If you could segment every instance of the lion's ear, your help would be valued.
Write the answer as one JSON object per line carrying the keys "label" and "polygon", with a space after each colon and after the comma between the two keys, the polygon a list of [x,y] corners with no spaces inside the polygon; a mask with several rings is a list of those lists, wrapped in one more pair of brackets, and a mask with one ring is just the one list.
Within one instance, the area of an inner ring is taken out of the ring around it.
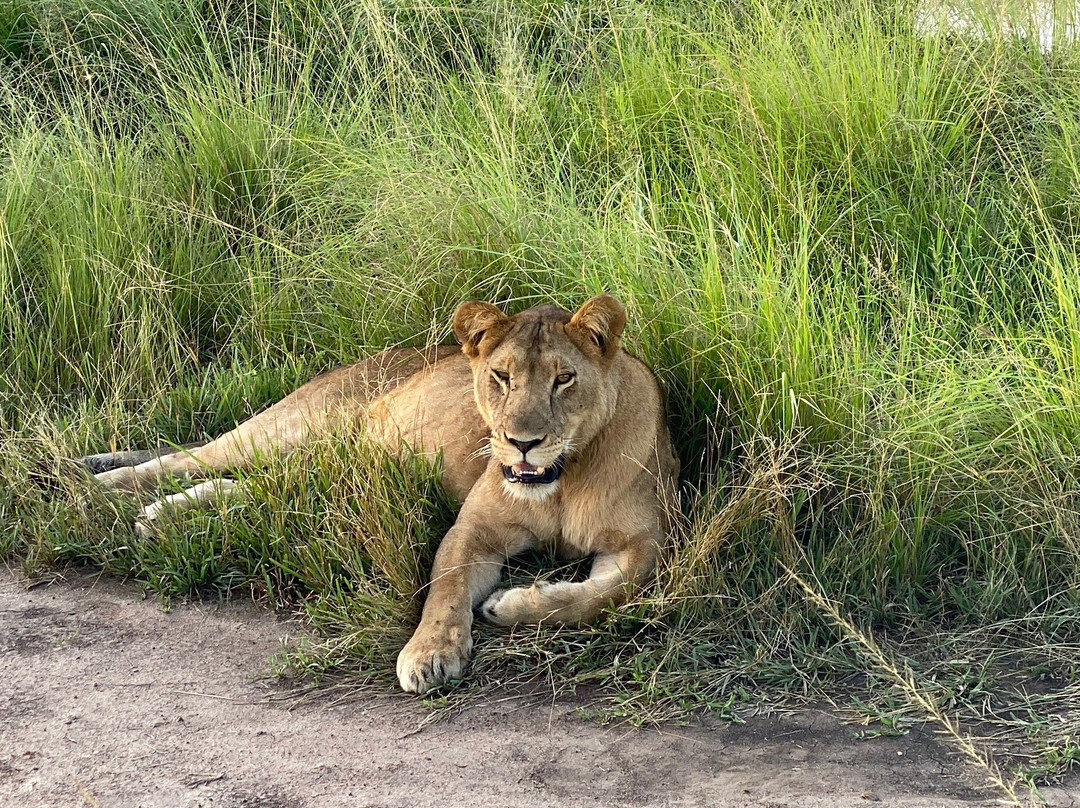
{"label": "lion's ear", "polygon": [[611,357],[618,348],[620,338],[623,332],[626,321],[625,309],[620,302],[610,295],[601,295],[591,299],[581,306],[566,326],[570,329],[576,329],[583,333],[600,351],[605,356]]}
{"label": "lion's ear", "polygon": [[510,318],[492,304],[479,302],[466,302],[456,310],[453,320],[453,329],[466,354],[471,358],[479,354],[481,343],[487,338],[498,338],[502,336],[510,322]]}

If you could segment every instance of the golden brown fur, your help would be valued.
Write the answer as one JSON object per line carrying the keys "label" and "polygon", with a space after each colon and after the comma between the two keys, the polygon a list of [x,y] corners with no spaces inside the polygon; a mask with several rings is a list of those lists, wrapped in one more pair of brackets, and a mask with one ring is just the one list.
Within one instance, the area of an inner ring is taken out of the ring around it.
{"label": "golden brown fur", "polygon": [[[457,520],[438,548],[420,625],[397,659],[401,688],[419,694],[461,675],[470,656],[473,609],[498,625],[551,620],[578,624],[591,621],[606,605],[619,602],[651,574],[668,530],[666,512],[679,470],[667,430],[661,393],[650,370],[619,347],[626,314],[614,298],[603,296],[590,300],[573,315],[554,307],[538,307],[509,318],[490,304],[467,303],[455,314],[454,327],[463,349],[389,350],[365,361],[324,374],[229,433],[201,447],[96,475],[110,489],[133,492],[153,485],[167,475],[208,481],[145,507],[140,518],[140,531],[149,535],[154,520],[169,508],[206,506],[235,491],[235,483],[217,478],[226,470],[253,466],[267,452],[289,452],[319,433],[361,418],[372,438],[390,447],[406,444],[424,452],[443,453],[445,483],[463,502]],[[552,546],[568,556],[595,556],[586,581],[547,583],[495,591],[506,558],[536,546]]]}

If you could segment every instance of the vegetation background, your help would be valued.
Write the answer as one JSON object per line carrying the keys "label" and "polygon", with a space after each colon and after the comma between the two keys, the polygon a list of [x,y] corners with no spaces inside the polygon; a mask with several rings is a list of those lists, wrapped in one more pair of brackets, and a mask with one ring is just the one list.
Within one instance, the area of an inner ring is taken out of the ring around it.
{"label": "vegetation background", "polygon": [[[448,341],[450,312],[464,299],[489,299],[514,309],[546,301],[571,306],[604,289],[623,299],[631,315],[627,346],[654,366],[665,387],[684,472],[682,525],[658,586],[589,630],[481,630],[472,675],[441,697],[447,704],[500,683],[532,679],[558,689],[596,683],[604,715],[651,721],[706,707],[731,715],[745,701],[826,697],[876,723],[867,732],[902,732],[910,720],[937,719],[999,784],[1059,776],[1080,756],[1080,49],[1068,41],[1075,8],[1051,8],[1056,34],[1031,38],[1032,8],[968,11],[959,28],[933,24],[925,8],[889,0],[603,1],[488,0],[0,0],[0,554],[27,567],[82,563],[136,578],[161,595],[248,591],[275,604],[302,604],[324,641],[292,653],[293,667],[390,688],[393,660],[417,616],[414,595],[452,513],[430,467],[397,465],[346,435],[249,475],[250,497],[218,515],[184,515],[154,543],[135,539],[130,505],[91,489],[65,458],[111,449],[189,442],[224,430],[320,371],[386,346]],[[513,575],[574,574],[534,558]],[[1009,754],[1005,775],[988,758],[994,747]]]}

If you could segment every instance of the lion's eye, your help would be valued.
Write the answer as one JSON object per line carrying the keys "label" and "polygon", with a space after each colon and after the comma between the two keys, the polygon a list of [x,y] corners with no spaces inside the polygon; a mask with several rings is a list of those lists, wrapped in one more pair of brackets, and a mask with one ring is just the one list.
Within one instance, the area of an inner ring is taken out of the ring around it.
{"label": "lion's eye", "polygon": [[505,386],[509,384],[510,380],[510,374],[504,371],[496,370],[492,369],[492,376],[502,385]]}
{"label": "lion's eye", "polygon": [[574,374],[569,372],[564,372],[555,377],[555,385],[556,387],[568,384],[574,379]]}

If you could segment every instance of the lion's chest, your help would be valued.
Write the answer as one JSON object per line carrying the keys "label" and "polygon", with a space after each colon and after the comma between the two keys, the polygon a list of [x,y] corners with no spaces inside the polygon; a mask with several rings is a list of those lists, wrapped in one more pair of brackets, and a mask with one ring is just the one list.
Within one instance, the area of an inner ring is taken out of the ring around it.
{"label": "lion's chest", "polygon": [[620,508],[611,491],[596,490],[588,486],[576,487],[571,495],[562,495],[534,510],[529,526],[540,545],[553,548],[563,557],[575,557],[588,555],[609,549],[613,534],[624,535],[629,532],[636,532],[636,526],[626,524],[626,508]]}

